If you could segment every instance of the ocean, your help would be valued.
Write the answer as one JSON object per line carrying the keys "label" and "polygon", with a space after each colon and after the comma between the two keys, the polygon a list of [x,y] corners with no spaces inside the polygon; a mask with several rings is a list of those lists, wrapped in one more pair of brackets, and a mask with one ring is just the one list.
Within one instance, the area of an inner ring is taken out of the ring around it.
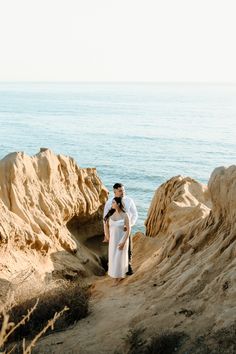
{"label": "ocean", "polygon": [[100,177],[112,195],[112,187],[115,182],[121,182],[125,185],[127,194],[135,200],[139,214],[139,219],[133,231],[144,230],[144,223],[154,192],[158,186],[173,176],[180,175],[192,177],[202,183],[207,183],[211,173],[215,167],[236,164],[236,85],[232,84],[170,83],[68,83],[64,82],[50,83],[12,83],[1,82],[0,87],[0,159],[12,151],[23,151],[30,155],[36,154],[41,147],[48,147],[56,153],[72,156],[81,167],[96,167]]}

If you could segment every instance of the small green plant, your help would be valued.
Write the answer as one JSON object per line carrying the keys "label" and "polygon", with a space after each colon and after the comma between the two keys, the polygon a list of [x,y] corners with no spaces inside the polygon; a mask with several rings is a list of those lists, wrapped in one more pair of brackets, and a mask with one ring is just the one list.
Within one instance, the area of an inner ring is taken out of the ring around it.
{"label": "small green plant", "polygon": [[143,353],[143,349],[146,343],[146,340],[143,339],[142,336],[145,330],[145,328],[143,327],[137,327],[139,328],[130,329],[127,336],[126,341],[128,342],[129,346],[129,354],[141,354]]}
{"label": "small green plant", "polygon": [[182,340],[185,336],[182,332],[180,333],[176,332],[172,333],[167,332],[163,332],[157,336],[152,337],[150,342],[146,347],[144,353],[147,354],[170,354],[175,353],[178,349],[180,345]]}
{"label": "small green plant", "polygon": [[128,342],[129,347],[128,354],[171,354],[176,353],[180,346],[182,341],[186,336],[184,333],[180,332],[180,333],[176,332],[170,333],[172,332],[163,332],[153,336],[147,340],[143,338],[143,334],[146,328],[138,327],[140,328],[131,329],[128,334],[126,341]]}

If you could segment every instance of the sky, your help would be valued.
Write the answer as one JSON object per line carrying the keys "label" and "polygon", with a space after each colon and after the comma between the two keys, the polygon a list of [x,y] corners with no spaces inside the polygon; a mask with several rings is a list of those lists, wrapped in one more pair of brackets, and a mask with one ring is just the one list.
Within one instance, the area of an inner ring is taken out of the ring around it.
{"label": "sky", "polygon": [[232,0],[0,0],[0,81],[142,81],[167,82],[236,82],[236,47],[235,43],[236,25],[235,17],[236,1]]}

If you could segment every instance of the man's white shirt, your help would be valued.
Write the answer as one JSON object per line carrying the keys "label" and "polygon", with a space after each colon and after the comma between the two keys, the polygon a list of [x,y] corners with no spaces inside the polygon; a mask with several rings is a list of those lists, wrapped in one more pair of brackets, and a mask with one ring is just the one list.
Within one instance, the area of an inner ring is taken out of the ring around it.
{"label": "man's white shirt", "polygon": [[[122,203],[124,204],[125,210],[127,213],[129,217],[131,226],[135,225],[136,222],[138,218],[138,214],[137,209],[133,200],[133,199],[127,196],[126,196],[122,198]],[[104,209],[103,217],[105,217],[108,212],[111,208],[112,204],[112,201],[114,198],[115,197],[111,198],[106,202]]]}

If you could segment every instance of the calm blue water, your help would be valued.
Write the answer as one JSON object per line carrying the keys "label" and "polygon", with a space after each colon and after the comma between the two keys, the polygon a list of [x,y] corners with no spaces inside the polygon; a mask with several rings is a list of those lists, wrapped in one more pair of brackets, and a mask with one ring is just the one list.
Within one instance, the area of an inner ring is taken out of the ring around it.
{"label": "calm blue water", "polygon": [[104,183],[112,193],[112,185],[118,181],[124,182],[128,195],[133,197],[137,205],[140,217],[136,229],[143,229],[143,223],[155,189],[170,177],[179,174],[192,177],[206,184],[213,169],[221,165],[227,166],[236,163],[236,85],[196,84],[97,83],[0,83],[0,158],[13,151],[24,151],[28,154],[36,154],[41,147],[50,147],[54,152],[73,156],[81,167],[97,167],[98,172]]}

